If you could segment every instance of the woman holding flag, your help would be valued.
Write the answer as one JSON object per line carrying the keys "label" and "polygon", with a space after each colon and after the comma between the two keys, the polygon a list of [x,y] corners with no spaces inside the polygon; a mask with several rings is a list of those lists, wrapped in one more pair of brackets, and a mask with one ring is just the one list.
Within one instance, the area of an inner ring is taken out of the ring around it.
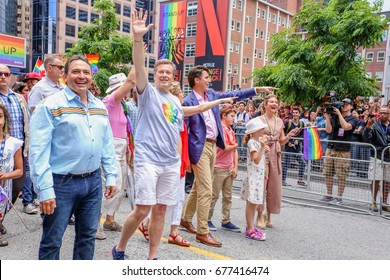
{"label": "woman holding flag", "polygon": [[23,141],[15,138],[7,134],[10,123],[10,114],[4,105],[0,104],[0,154],[0,247],[8,245],[8,241],[3,236],[7,231],[2,223],[6,214],[13,205],[11,201],[12,197],[12,179],[20,178],[23,174],[23,170],[22,149]]}

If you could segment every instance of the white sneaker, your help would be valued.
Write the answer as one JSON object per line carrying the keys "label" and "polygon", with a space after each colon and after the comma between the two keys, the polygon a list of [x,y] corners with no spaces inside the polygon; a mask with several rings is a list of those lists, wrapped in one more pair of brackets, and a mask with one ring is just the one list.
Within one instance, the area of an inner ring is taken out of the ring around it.
{"label": "white sneaker", "polygon": [[36,214],[38,213],[38,209],[31,203],[28,204],[23,207],[23,212],[27,214]]}

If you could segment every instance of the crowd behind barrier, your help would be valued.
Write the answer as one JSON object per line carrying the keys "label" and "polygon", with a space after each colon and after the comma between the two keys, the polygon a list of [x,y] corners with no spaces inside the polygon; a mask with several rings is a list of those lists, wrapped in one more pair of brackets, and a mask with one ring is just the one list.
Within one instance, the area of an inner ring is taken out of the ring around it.
{"label": "crowd behind barrier", "polygon": [[[316,205],[331,208],[337,207],[339,209],[349,211],[355,211],[361,213],[373,215],[377,213],[386,218],[390,218],[390,213],[382,210],[382,206],[388,206],[388,203],[382,201],[382,191],[385,186],[383,184],[386,174],[386,168],[390,168],[390,162],[383,161],[385,153],[390,153],[390,146],[383,151],[381,161],[375,161],[364,155],[348,159],[341,159],[350,163],[350,170],[347,179],[347,184],[343,196],[343,204],[337,204],[333,202],[322,202],[321,199],[326,193],[325,177],[323,173],[324,159],[329,157],[324,155],[318,160],[307,160],[304,172],[304,179],[307,185],[302,185],[298,184],[299,177],[298,173],[299,165],[298,157],[303,158],[303,153],[289,153],[282,149],[282,166],[285,162],[287,155],[291,155],[292,159],[289,163],[286,180],[288,184],[283,186],[283,198],[289,201],[309,205]],[[373,175],[379,170],[383,170],[382,174],[383,178],[380,184],[380,195],[376,201],[379,211],[375,212],[369,209],[369,205],[373,202]],[[367,143],[355,142],[342,142],[351,144],[351,153],[358,149],[363,149],[376,158],[377,150],[373,145]],[[240,171],[236,179],[235,183],[236,193],[241,185],[242,174],[246,169],[246,153],[243,161],[239,163]],[[330,144],[341,141],[324,140],[320,143],[326,142]],[[246,150],[246,146],[239,149]],[[293,138],[302,141],[302,138]],[[335,190],[333,194],[336,198]]]}

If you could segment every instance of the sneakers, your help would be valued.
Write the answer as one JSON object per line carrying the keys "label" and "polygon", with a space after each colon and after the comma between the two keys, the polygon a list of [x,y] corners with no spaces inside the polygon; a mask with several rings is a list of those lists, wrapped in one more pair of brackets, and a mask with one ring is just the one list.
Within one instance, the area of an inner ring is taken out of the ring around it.
{"label": "sneakers", "polygon": [[369,207],[370,210],[376,212],[378,212],[378,208],[376,202],[372,202]]}
{"label": "sneakers", "polygon": [[217,229],[210,220],[209,222],[208,220],[208,226],[210,231],[217,231]]}
{"label": "sneakers", "polygon": [[108,224],[105,222],[103,225],[103,229],[106,231],[114,231],[121,232],[122,230],[122,226],[115,221],[113,222],[112,222]]}
{"label": "sneakers", "polygon": [[32,203],[35,207],[39,207],[40,206],[40,202],[38,198],[34,199]]}
{"label": "sneakers", "polygon": [[388,212],[390,212],[390,206],[384,206],[386,205],[382,206],[382,210]]}
{"label": "sneakers", "polygon": [[327,202],[327,203],[332,201],[333,199],[333,197],[329,196],[325,196],[319,201]]}
{"label": "sneakers", "polygon": [[247,229],[246,228],[245,237],[251,239],[258,241],[265,241],[266,239],[266,234],[264,232],[260,231],[255,228],[254,229],[250,231]]}
{"label": "sneakers", "polygon": [[99,223],[97,232],[95,238],[95,239],[100,240],[104,240],[108,237],[107,236],[104,232],[102,226],[99,224],[101,223]]}
{"label": "sneakers", "polygon": [[343,205],[344,204],[341,198],[339,197],[338,197],[334,199],[334,203],[338,205]]}
{"label": "sneakers", "polygon": [[38,213],[38,209],[31,203],[28,204],[23,207],[23,212],[27,214],[36,214]]}
{"label": "sneakers", "polygon": [[292,186],[286,182],[288,181],[283,180],[285,181],[282,181],[282,185],[285,186]]}
{"label": "sneakers", "polygon": [[221,223],[221,226],[223,229],[235,232],[241,232],[239,227],[236,226],[230,222],[226,223]]}
{"label": "sneakers", "polygon": [[307,184],[302,180],[298,180],[297,183],[298,185],[302,186],[306,186]]}
{"label": "sneakers", "polygon": [[75,225],[75,218],[74,214],[72,214],[68,222],[68,225]]}
{"label": "sneakers", "polygon": [[7,233],[7,230],[4,225],[0,222],[0,235],[3,235]]}
{"label": "sneakers", "polygon": [[124,251],[117,251],[116,249],[116,245],[112,248],[111,253],[111,255],[114,261],[115,260],[124,260],[125,256],[125,255]]}

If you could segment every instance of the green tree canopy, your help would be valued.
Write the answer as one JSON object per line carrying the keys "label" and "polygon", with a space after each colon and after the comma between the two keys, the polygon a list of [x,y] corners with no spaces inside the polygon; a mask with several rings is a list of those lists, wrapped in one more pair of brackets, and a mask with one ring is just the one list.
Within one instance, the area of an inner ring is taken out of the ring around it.
{"label": "green tree canopy", "polygon": [[[272,64],[268,66],[255,70],[252,76],[255,80],[256,85],[267,85],[280,87],[279,95],[288,102],[302,102],[308,105],[319,105],[330,90],[334,90],[339,98],[348,97],[352,99],[359,95],[364,96],[374,95],[378,90],[375,79],[366,78],[366,70],[363,64],[363,59],[356,55],[360,47],[366,48],[375,46],[382,41],[382,36],[386,28],[386,20],[379,15],[382,7],[382,1],[377,1],[371,4],[366,0],[332,0],[326,4],[321,1],[307,0],[299,13],[294,16],[294,22],[291,28],[286,29],[272,36],[269,54]],[[308,31],[303,40],[301,32],[296,32],[302,28]]]}
{"label": "green tree canopy", "polygon": [[66,55],[69,57],[75,54],[99,54],[100,58],[97,65],[99,70],[94,76],[97,84],[101,90],[103,95],[108,87],[108,80],[111,75],[122,72],[127,75],[129,71],[128,63],[129,65],[132,61],[132,39],[128,36],[119,34],[117,30],[119,23],[114,7],[114,3],[109,0],[95,0],[93,7],[99,18],[95,18],[93,22],[82,27],[79,33],[80,39],[74,43],[72,47],[67,49]]}

